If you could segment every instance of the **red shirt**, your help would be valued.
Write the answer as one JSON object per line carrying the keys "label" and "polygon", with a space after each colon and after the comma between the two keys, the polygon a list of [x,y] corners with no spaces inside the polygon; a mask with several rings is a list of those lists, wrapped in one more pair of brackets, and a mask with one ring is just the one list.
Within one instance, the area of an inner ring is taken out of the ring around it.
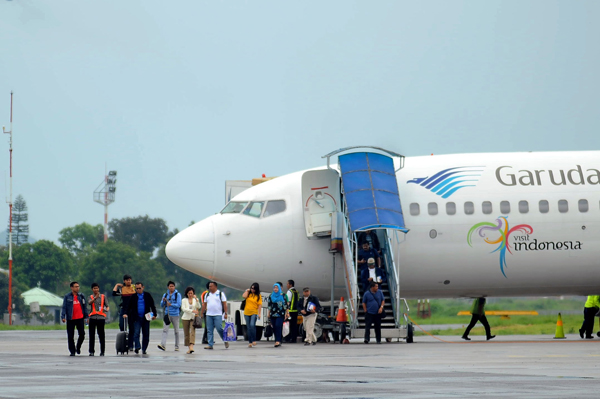
{"label": "red shirt", "polygon": [[74,297],[73,305],[73,309],[72,320],[82,319],[83,317],[83,311],[80,303],[77,296]]}

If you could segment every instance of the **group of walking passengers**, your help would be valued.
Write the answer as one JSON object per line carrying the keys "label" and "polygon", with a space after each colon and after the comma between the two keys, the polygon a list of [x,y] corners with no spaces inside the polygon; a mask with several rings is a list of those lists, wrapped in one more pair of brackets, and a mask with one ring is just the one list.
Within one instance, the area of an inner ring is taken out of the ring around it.
{"label": "group of walking passengers", "polygon": [[[174,350],[179,352],[180,336],[180,319],[183,325],[184,345],[188,347],[187,354],[193,354],[196,338],[195,329],[200,326],[199,319],[204,319],[205,326],[203,339],[207,344],[204,349],[212,350],[215,342],[215,331],[223,339],[223,320],[227,319],[227,299],[225,293],[219,290],[217,282],[212,281],[207,284],[207,288],[198,299],[194,287],[187,287],[183,296],[175,289],[175,283],[169,280],[166,293],[162,296],[160,304],[164,309],[163,327],[161,341],[157,346],[161,351],[166,351],[169,328],[173,326],[175,339]],[[96,282],[91,285],[93,294],[87,299],[80,291],[80,284],[74,280],[70,285],[71,291],[64,297],[61,315],[63,321],[67,326],[68,347],[71,357],[81,353],[81,348],[85,339],[85,325],[89,323],[89,356],[95,356],[95,337],[97,332],[100,345],[100,356],[104,356],[106,351],[105,334],[106,313],[110,310],[106,296],[100,293],[100,286]],[[304,328],[306,332],[305,345],[315,345],[317,340],[314,334],[314,326],[317,315],[321,307],[318,298],[312,295],[308,287],[304,288],[300,299],[293,280],[287,280],[287,292],[284,296],[281,283],[275,283],[268,298],[267,319],[275,337],[275,347],[280,347],[283,341],[283,327],[285,319],[290,322],[289,333],[286,337],[286,342],[293,343],[297,342],[298,330],[297,326],[298,314],[302,315]],[[144,291],[143,282],[132,283],[132,277],[126,273],[123,277],[123,283],[118,283],[114,286],[112,296],[121,297],[119,313],[119,329],[127,334],[126,340],[128,349],[133,349],[136,354],[140,352],[147,354],[150,337],[150,322],[156,319],[157,312],[154,300],[150,294]],[[243,294],[245,306],[244,311],[250,347],[256,347],[256,320],[261,318],[262,300],[259,284],[254,282]],[[77,343],[74,339],[76,329],[78,334]],[[224,341],[225,348],[229,348],[229,343]]]}
{"label": "group of walking passengers", "polygon": [[[287,294],[283,294],[282,284],[278,282],[273,285],[272,292],[267,298],[267,318],[275,339],[274,347],[280,347],[283,342],[283,327],[286,319],[289,323],[289,331],[285,338],[285,343],[297,343],[298,331],[297,323],[298,314],[302,315],[303,328],[306,333],[304,346],[316,345],[317,339],[314,333],[314,327],[317,315],[321,308],[318,298],[310,293],[310,288],[306,287],[303,290],[303,296],[299,299],[299,294],[295,287],[295,280],[287,280]],[[245,301],[244,314],[248,333],[249,347],[256,347],[256,321],[261,318],[262,302],[259,284],[255,282],[242,295]]]}

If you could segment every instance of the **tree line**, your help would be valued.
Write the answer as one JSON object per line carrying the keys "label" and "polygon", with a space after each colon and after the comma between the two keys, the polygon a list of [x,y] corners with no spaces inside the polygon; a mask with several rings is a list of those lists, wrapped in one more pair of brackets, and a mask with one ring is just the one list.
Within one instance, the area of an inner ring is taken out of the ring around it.
{"label": "tree line", "polygon": [[[175,265],[166,257],[165,246],[169,239],[178,233],[177,229],[170,231],[165,221],[160,218],[151,218],[147,215],[110,220],[109,224],[109,239],[105,244],[103,234],[103,226],[84,223],[62,229],[59,234],[60,246],[49,240],[40,240],[33,243],[13,244],[13,300],[16,312],[24,313],[28,312],[20,295],[29,289],[38,286],[61,297],[69,291],[69,283],[76,280],[80,283],[83,293],[89,294],[92,282],[99,283],[102,292],[110,296],[115,283],[121,282],[124,274],[132,274],[134,281],[143,281],[147,292],[153,295],[155,301],[159,301],[168,281],[173,280],[181,292],[190,285],[200,292],[205,288],[207,280]],[[0,309],[6,311],[8,304],[8,276],[0,272]],[[8,247],[1,247],[0,268],[8,270]]]}

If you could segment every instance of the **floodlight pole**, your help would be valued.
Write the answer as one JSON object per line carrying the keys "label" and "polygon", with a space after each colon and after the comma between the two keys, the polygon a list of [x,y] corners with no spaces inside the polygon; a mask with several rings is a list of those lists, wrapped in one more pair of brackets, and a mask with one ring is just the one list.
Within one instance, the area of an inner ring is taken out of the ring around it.
{"label": "floodlight pole", "polygon": [[[109,205],[108,198],[108,192],[107,190],[104,194],[104,243],[106,243],[108,239],[108,203]],[[107,167],[105,163],[105,165],[105,184],[108,184],[108,180]]]}
{"label": "floodlight pole", "polygon": [[12,198],[12,132],[13,128],[12,124],[13,120],[13,92],[11,91],[10,120],[10,130],[6,131],[3,125],[3,131],[5,134],[9,134],[9,150],[10,166],[9,201],[8,200],[9,207],[9,257],[8,261],[9,265],[8,304],[9,321],[9,325],[12,325],[12,268],[13,264],[12,251],[12,205],[13,207]]}
{"label": "floodlight pole", "polygon": [[106,243],[108,239],[108,206],[115,201],[116,182],[116,178],[117,172],[113,171],[108,172],[105,165],[105,174],[103,182],[100,184],[94,192],[94,201],[104,206],[104,242]]}

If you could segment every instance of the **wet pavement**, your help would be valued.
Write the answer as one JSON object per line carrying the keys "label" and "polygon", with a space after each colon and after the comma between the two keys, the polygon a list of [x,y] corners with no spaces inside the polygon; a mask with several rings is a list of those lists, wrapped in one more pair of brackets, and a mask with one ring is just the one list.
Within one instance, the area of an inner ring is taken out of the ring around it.
{"label": "wet pavement", "polygon": [[115,330],[107,330],[107,357],[87,357],[87,336],[81,356],[69,357],[65,331],[0,331],[0,398],[65,398],[69,396],[92,398],[172,398],[213,397],[291,398],[302,397],[363,398],[369,397],[388,398],[402,397],[419,398],[460,397],[509,398],[537,398],[596,397],[600,383],[600,339],[585,341],[573,336],[565,340],[555,340],[547,336],[502,336],[488,342],[476,336],[468,343],[456,337],[441,337],[446,343],[430,337],[416,337],[413,344],[398,342],[366,345],[356,341],[349,345],[327,344],[305,347],[301,344],[288,344],[274,349],[273,342],[261,341],[256,348],[248,348],[245,342],[234,342],[228,350],[219,342],[211,352],[198,345],[194,354],[188,355],[183,345],[178,353],[173,350],[173,336],[171,330],[166,353],[156,349],[162,331],[152,330],[148,356],[134,355],[116,356],[114,346]]}

